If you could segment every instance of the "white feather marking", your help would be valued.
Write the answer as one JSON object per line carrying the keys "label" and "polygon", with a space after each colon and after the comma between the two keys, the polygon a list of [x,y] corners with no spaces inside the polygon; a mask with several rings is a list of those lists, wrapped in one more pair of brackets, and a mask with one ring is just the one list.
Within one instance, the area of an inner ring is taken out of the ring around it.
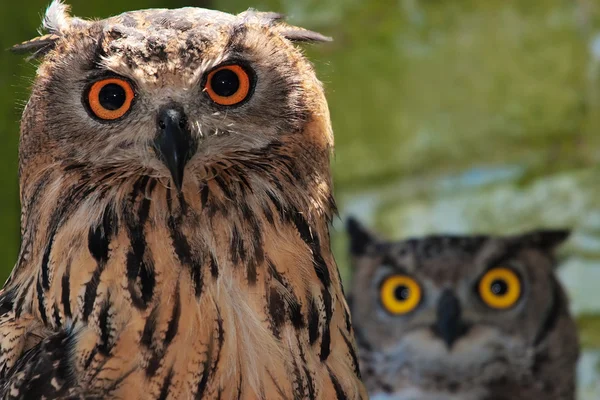
{"label": "white feather marking", "polygon": [[51,33],[56,33],[64,31],[68,29],[70,17],[69,12],[70,7],[62,2],[62,0],[54,0],[47,9],[43,21],[43,28]]}

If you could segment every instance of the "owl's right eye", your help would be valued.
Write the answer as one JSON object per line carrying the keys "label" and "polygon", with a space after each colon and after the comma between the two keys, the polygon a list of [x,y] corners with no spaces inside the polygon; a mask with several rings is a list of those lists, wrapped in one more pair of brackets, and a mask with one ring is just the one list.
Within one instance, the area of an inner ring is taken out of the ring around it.
{"label": "owl's right eye", "polygon": [[209,73],[207,77],[204,89],[214,103],[224,106],[232,106],[241,103],[249,97],[252,87],[250,77],[245,68],[236,64],[232,64],[219,67]]}
{"label": "owl's right eye", "polygon": [[507,309],[515,305],[520,298],[522,289],[521,281],[518,275],[512,269],[501,267],[497,267],[486,272],[479,282],[478,287],[479,295],[486,305],[494,309]]}
{"label": "owl's right eye", "polygon": [[380,287],[380,298],[382,306],[390,313],[396,315],[406,314],[414,310],[420,303],[422,294],[420,285],[411,277],[404,275],[393,275],[384,280]]}
{"label": "owl's right eye", "polygon": [[94,82],[87,91],[87,104],[91,112],[99,119],[108,121],[118,119],[124,116],[130,110],[135,94],[133,89],[130,83],[124,79],[120,78],[106,78]]}

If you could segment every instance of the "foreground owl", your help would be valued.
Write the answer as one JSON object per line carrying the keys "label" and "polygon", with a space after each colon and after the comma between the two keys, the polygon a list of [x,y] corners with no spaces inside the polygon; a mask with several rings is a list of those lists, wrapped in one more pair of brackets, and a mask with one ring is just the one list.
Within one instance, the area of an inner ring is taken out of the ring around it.
{"label": "foreground owl", "polygon": [[2,395],[10,398],[233,399],[366,398],[359,376],[350,317],[329,242],[329,222],[334,212],[329,165],[332,137],[328,110],[320,82],[294,42],[327,40],[319,34],[285,24],[279,15],[249,11],[236,16],[198,8],[136,11],[96,22],[70,17],[66,6],[56,0],[47,11],[44,24],[49,34],[15,47],[42,60],[22,122],[19,165],[22,211],[22,245],[16,266],[1,294],[0,365]]}
{"label": "foreground owl", "polygon": [[354,272],[349,299],[359,351],[360,361],[365,383],[372,399],[425,400],[573,400],[575,390],[575,372],[579,349],[576,327],[569,313],[566,296],[555,275],[553,250],[569,236],[567,231],[536,231],[517,236],[432,236],[395,242],[378,239],[352,218],[348,223]]}

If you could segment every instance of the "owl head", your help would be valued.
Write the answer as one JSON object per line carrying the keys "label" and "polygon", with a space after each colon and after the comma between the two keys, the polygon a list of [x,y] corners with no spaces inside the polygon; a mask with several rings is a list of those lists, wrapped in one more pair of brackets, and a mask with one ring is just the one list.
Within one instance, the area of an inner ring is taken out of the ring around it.
{"label": "owl head", "polygon": [[42,175],[48,169],[81,168],[92,174],[99,171],[112,171],[114,180],[135,175],[152,176],[179,190],[198,175],[211,176],[211,167],[220,162],[227,168],[227,159],[233,157],[251,164],[253,159],[266,154],[283,140],[296,140],[319,152],[331,145],[331,131],[323,92],[311,66],[294,44],[301,42],[316,42],[330,40],[320,34],[285,24],[279,14],[250,11],[235,15],[197,8],[134,11],[103,20],[86,20],[69,16],[67,5],[55,0],[47,11],[42,28],[49,34],[15,46],[15,51],[28,51],[41,60],[31,98],[24,113],[20,149],[20,168],[22,184],[27,184],[29,175]]}
{"label": "owl head", "polygon": [[387,382],[388,389],[413,384],[419,387],[440,387],[455,390],[466,386],[491,385],[503,381],[524,382],[533,378],[547,348],[559,338],[561,358],[550,362],[572,371],[577,357],[577,338],[574,324],[569,316],[566,297],[555,275],[555,249],[569,237],[568,230],[542,230],[511,236],[465,235],[440,235],[396,241],[381,239],[363,227],[355,219],[350,219],[347,226],[350,239],[353,273],[350,295],[350,305],[361,355],[364,359],[363,373],[377,375],[379,382]]}

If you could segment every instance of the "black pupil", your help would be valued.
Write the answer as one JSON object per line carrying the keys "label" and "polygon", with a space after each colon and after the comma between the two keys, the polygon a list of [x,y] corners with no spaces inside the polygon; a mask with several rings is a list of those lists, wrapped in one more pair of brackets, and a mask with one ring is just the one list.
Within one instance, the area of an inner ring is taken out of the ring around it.
{"label": "black pupil", "polygon": [[406,301],[410,296],[410,290],[407,286],[403,285],[399,285],[399,286],[395,288],[394,293],[395,298],[399,301]]}
{"label": "black pupil", "polygon": [[239,78],[236,73],[229,69],[223,69],[218,71],[212,76],[211,83],[212,90],[218,95],[222,97],[228,97],[234,95],[238,91],[240,84]]}
{"label": "black pupil", "polygon": [[494,295],[499,296],[504,296],[508,291],[508,286],[506,282],[501,279],[497,279],[492,282],[491,286],[491,290]]}
{"label": "black pupil", "polygon": [[126,99],[126,93],[124,88],[117,84],[111,83],[106,85],[100,90],[99,95],[99,101],[101,106],[106,109],[112,111],[120,109],[125,103]]}

